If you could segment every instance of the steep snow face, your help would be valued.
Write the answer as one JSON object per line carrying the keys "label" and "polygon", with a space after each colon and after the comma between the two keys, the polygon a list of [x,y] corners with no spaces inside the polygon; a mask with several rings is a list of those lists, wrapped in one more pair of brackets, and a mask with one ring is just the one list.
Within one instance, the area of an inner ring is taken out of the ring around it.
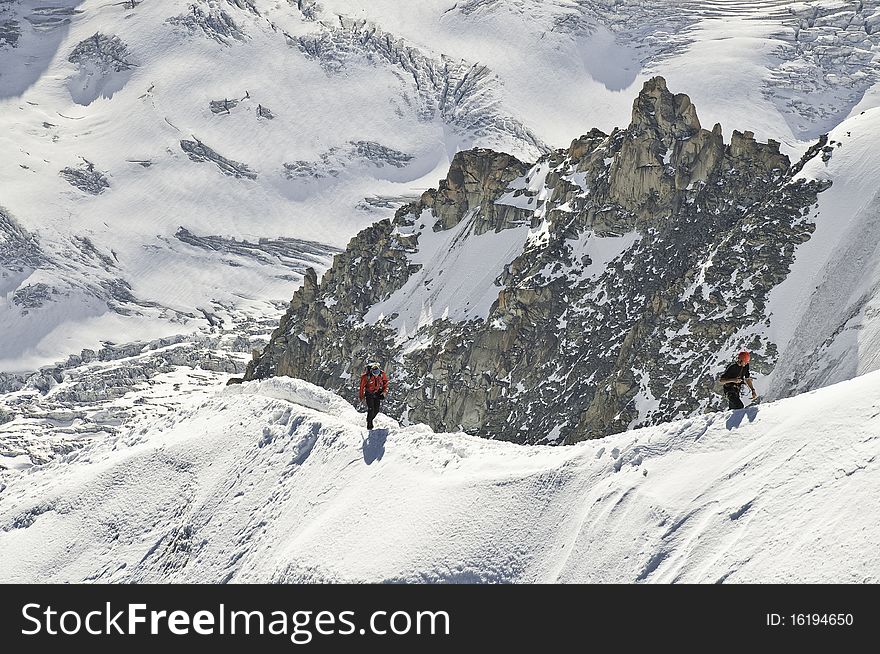
{"label": "steep snow face", "polygon": [[875,483],[880,463],[880,372],[779,402],[637,430],[566,448],[516,446],[459,434],[437,434],[422,425],[402,427],[382,415],[372,433],[363,429],[363,416],[337,396],[297,379],[281,378],[229,388],[160,420],[134,425],[130,432],[36,468],[11,460],[0,484],[0,582],[376,582],[877,583],[880,579],[878,514]]}
{"label": "steep snow face", "polygon": [[412,265],[420,266],[420,272],[412,276],[405,285],[386,300],[371,307],[363,320],[372,324],[389,317],[388,325],[397,330],[397,341],[402,342],[435,320],[446,319],[458,322],[470,320],[485,320],[489,315],[492,304],[497,300],[498,288],[494,282],[504,271],[505,266],[522,252],[529,230],[526,226],[495,233],[474,235],[473,230],[477,211],[471,211],[455,229],[433,232],[434,225],[441,219],[432,217],[428,211],[423,213],[424,229],[420,230],[419,249],[409,259]]}
{"label": "steep snow face", "polygon": [[769,396],[779,397],[843,380],[880,368],[880,203],[877,174],[880,169],[880,155],[876,146],[876,136],[880,131],[880,109],[870,109],[845,121],[830,134],[830,160],[812,160],[801,174],[807,179],[833,179],[833,187],[820,196],[811,216],[817,227],[811,239],[800,246],[789,278],[775,289],[768,308],[770,337],[779,344],[781,358],[767,382]]}

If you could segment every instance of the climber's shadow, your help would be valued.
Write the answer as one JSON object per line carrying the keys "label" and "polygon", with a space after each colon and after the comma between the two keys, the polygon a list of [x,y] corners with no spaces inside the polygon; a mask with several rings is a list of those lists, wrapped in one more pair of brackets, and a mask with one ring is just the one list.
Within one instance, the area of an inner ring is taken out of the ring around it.
{"label": "climber's shadow", "polygon": [[377,429],[370,429],[367,437],[363,442],[362,448],[365,463],[369,465],[375,461],[381,460],[385,452],[385,445],[389,431],[388,429]]}

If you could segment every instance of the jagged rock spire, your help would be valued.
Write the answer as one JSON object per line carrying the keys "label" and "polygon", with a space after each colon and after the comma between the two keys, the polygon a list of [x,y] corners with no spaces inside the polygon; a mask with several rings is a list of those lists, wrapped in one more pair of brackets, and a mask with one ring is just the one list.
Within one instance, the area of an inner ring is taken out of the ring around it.
{"label": "jagged rock spire", "polygon": [[702,129],[694,106],[686,94],[672,94],[668,89],[664,78],[657,76],[645,82],[642,90],[634,101],[630,129],[634,133],[650,130],[656,138],[671,146],[673,141],[691,137]]}

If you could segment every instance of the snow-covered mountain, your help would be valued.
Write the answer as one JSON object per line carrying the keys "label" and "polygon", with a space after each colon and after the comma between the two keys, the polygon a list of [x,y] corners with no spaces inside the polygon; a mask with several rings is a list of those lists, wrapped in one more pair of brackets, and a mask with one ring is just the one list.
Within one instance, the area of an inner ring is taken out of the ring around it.
{"label": "snow-covered mountain", "polygon": [[[660,77],[647,81],[634,103],[629,127],[606,134],[596,129],[531,164],[485,149],[458,153],[441,185],[399,210],[393,221],[378,223],[357,235],[318,284],[312,275],[297,293],[266,349],[248,366],[247,380],[282,374],[307,379],[354,399],[363,361],[383,360],[396,384],[386,408],[394,417],[516,442],[570,442],[662,422],[718,408],[712,385],[737,350],[750,349],[765,397],[785,396],[878,368],[876,332],[878,217],[873,172],[880,170],[880,156],[872,146],[880,111],[874,109],[847,120],[829,137],[823,136],[795,163],[780,153],[778,142],[759,143],[751,132],[735,131],[726,143],[720,124],[704,129],[688,96],[671,92]],[[825,197],[839,180],[842,188]]]}
{"label": "snow-covered mountain", "polygon": [[363,415],[332,393],[298,380],[276,379],[227,388],[206,399],[193,400],[165,419],[134,425],[131,432],[82,449],[47,464],[5,476],[0,505],[0,582],[396,582],[877,583],[880,579],[880,534],[876,482],[880,460],[880,372],[860,378],[771,404],[706,415],[565,447],[524,447],[461,434],[436,434],[423,425],[403,427],[383,416],[372,434],[363,429]]}
{"label": "snow-covered mountain", "polygon": [[[197,393],[243,369],[250,349],[261,347],[309,265],[321,273],[355,233],[418,197],[445,175],[456,152],[480,145],[530,162],[594,126],[608,132],[628,119],[632,99],[647,79],[659,73],[694,102],[704,123],[752,130],[759,141],[778,140],[781,152],[797,160],[817,136],[876,107],[880,17],[878,1],[590,0],[421,0],[417,2],[328,0],[159,0],[101,3],[96,0],[59,0],[49,6],[27,0],[0,2],[0,315],[0,451],[9,456],[30,452],[40,461],[76,448],[96,436],[112,434],[141,410],[161,413],[176,402],[175,385]],[[848,342],[865,334],[860,316],[873,316],[867,290],[849,301],[831,285],[822,291],[855,316],[831,343],[801,342],[794,331],[779,333],[793,352],[823,346],[839,363],[833,376],[787,363],[778,394],[798,383],[841,378],[871,367],[864,352],[853,360]],[[835,258],[839,234],[831,228],[808,266],[818,271]],[[805,295],[790,314],[811,331],[814,312],[799,313],[808,303]],[[851,218],[863,210],[848,193],[840,200]],[[867,129],[860,133],[867,157],[872,151]],[[851,243],[870,243],[853,231]],[[871,168],[860,179],[869,187]]]}

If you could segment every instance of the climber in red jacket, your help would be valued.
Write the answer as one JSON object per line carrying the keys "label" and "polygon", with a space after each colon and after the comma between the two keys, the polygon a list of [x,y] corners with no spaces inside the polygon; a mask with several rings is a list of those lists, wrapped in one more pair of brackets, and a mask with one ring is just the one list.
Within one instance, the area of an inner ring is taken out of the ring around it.
{"label": "climber in red jacket", "polygon": [[365,401],[368,409],[367,414],[367,429],[373,429],[373,421],[380,409],[380,402],[384,399],[388,389],[388,378],[378,362],[372,362],[367,364],[366,370],[362,375],[360,381],[359,397],[363,401]]}

